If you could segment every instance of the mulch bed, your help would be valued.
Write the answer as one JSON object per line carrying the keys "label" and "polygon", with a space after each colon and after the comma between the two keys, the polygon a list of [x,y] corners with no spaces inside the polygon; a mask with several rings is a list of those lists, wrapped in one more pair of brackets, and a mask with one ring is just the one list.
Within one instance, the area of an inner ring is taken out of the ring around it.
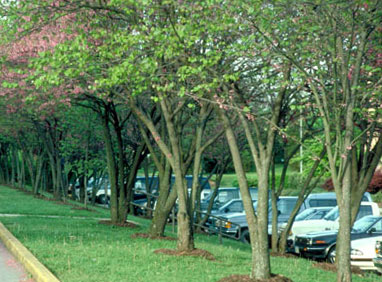
{"label": "mulch bed", "polygon": [[292,280],[286,277],[281,275],[271,274],[271,278],[267,279],[258,279],[250,278],[250,276],[248,275],[232,275],[221,279],[217,282],[293,282]]}
{"label": "mulch bed", "polygon": [[92,212],[97,212],[97,211],[92,209],[78,206],[75,206],[70,209],[75,210],[84,210]]}
{"label": "mulch bed", "polygon": [[[313,264],[313,267],[319,268],[324,270],[333,272],[337,272],[337,269],[336,264],[333,264],[325,262],[317,262]],[[355,266],[351,266],[351,272],[354,274],[358,275],[363,276],[364,273],[363,272],[359,267]]]}
{"label": "mulch bed", "polygon": [[133,223],[129,222],[121,223],[116,223],[116,224],[111,222],[110,220],[101,220],[97,223],[106,225],[111,226],[125,227],[132,228],[137,228],[137,225]]}
{"label": "mulch bed", "polygon": [[136,238],[145,238],[155,240],[161,240],[176,241],[177,239],[173,237],[163,236],[150,236],[150,234],[144,233],[136,233],[132,235],[131,234],[131,238],[135,239]]}
{"label": "mulch bed", "polygon": [[215,257],[209,252],[205,250],[199,249],[195,249],[191,251],[181,251],[170,249],[158,249],[160,250],[155,250],[154,253],[158,254],[162,254],[176,256],[187,256],[200,257],[204,258],[208,260],[214,261],[215,259]]}
{"label": "mulch bed", "polygon": [[298,255],[290,253],[286,253],[282,254],[282,253],[271,252],[270,255],[274,257],[278,257],[291,258],[297,258],[298,256]]}

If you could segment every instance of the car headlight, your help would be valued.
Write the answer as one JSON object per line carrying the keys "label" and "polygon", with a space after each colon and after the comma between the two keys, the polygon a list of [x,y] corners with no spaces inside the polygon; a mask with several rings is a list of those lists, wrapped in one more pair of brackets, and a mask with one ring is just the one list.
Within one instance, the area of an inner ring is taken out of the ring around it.
{"label": "car headlight", "polygon": [[228,228],[226,229],[232,228],[232,223],[230,221],[222,220],[218,220],[216,221],[216,225],[217,227],[221,227]]}
{"label": "car headlight", "polygon": [[351,249],[351,255],[358,256],[362,256],[363,254],[364,253],[360,250],[356,249]]}
{"label": "car headlight", "polygon": [[375,251],[377,255],[381,255],[382,253],[382,241],[377,241],[375,247]]}

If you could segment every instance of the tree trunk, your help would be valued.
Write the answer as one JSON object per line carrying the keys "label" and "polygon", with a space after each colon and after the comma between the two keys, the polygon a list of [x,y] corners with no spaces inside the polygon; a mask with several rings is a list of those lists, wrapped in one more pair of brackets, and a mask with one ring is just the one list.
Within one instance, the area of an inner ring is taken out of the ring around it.
{"label": "tree trunk", "polygon": [[194,249],[194,244],[193,229],[191,217],[187,208],[187,186],[184,179],[184,175],[182,174],[180,169],[175,169],[175,183],[174,185],[177,191],[179,201],[177,218],[178,222],[178,234],[177,251],[188,251]]}
{"label": "tree trunk", "polygon": [[258,202],[257,217],[255,214],[251,197],[249,191],[248,183],[246,177],[240,153],[236,139],[228,118],[221,109],[217,109],[226,131],[226,137],[231,153],[239,185],[247,220],[251,244],[252,254],[251,278],[262,279],[266,279],[270,278],[270,264],[268,246],[268,181],[268,173],[262,173],[261,169],[258,169]]}
{"label": "tree trunk", "polygon": [[352,185],[351,168],[349,164],[345,171],[342,188],[342,198],[339,198],[337,194],[340,215],[339,220],[339,227],[337,239],[336,255],[337,271],[337,282],[345,282],[352,281],[351,271],[350,264],[350,243],[351,221],[351,187]]}
{"label": "tree trunk", "polygon": [[[106,113],[103,117],[103,129],[105,145],[107,162],[108,171],[110,183],[111,195],[110,200],[111,208],[110,206],[111,219],[112,223],[118,223],[119,216],[118,201],[117,181],[116,168],[114,154],[112,146],[112,138],[110,132],[109,123],[109,119]],[[106,197],[107,199],[107,194]]]}
{"label": "tree trunk", "polygon": [[177,197],[176,189],[172,189],[172,191],[167,195],[161,191],[161,192],[157,200],[158,201],[156,207],[154,211],[154,215],[151,223],[149,233],[151,237],[157,237],[164,236],[165,227],[168,219],[173,207],[174,207]]}
{"label": "tree trunk", "polygon": [[44,162],[44,156],[42,155],[37,157],[36,166],[36,178],[34,182],[34,184],[33,191],[36,196],[39,192],[40,182],[42,186],[41,179],[43,170]]}
{"label": "tree trunk", "polygon": [[[255,238],[255,248],[253,253],[252,266],[252,277],[259,279],[260,278],[265,279],[270,277],[270,266],[268,235],[268,184],[269,182],[268,171],[263,172],[262,170],[257,169],[258,179],[258,194],[257,217],[257,225],[254,233],[256,237]],[[253,246],[252,241],[251,244]]]}
{"label": "tree trunk", "polygon": [[275,190],[272,190],[271,197],[272,217],[272,233],[271,240],[272,240],[271,244],[272,252],[277,252],[278,250],[278,209],[277,204],[278,198],[276,193]]}
{"label": "tree trunk", "polygon": [[16,160],[14,152],[14,149],[12,149],[13,157],[11,155],[11,180],[10,182],[12,186],[15,186],[16,180]]}

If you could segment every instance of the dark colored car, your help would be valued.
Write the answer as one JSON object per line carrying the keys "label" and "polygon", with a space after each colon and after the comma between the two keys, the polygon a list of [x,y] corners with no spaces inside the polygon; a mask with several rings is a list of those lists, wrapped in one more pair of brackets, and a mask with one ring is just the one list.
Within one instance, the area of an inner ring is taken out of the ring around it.
{"label": "dark colored car", "polygon": [[[152,210],[155,206],[156,200],[159,195],[159,178],[156,176],[147,178],[147,182],[145,177],[138,176],[136,180],[134,188],[134,196],[133,200],[134,206],[134,214],[139,215],[147,215],[147,202],[148,194],[150,194],[150,200]],[[210,186],[207,177],[199,177],[199,182],[201,186],[203,191],[210,191]],[[191,190],[193,177],[190,175],[186,175],[185,178],[187,184],[187,188]],[[171,176],[170,189],[175,182],[175,176]],[[149,189],[147,189],[146,184],[148,184]],[[175,207],[175,211],[178,209]]]}
{"label": "dark colored car", "polygon": [[[212,212],[216,212],[218,210],[230,201],[234,199],[241,199],[240,189],[237,187],[220,187],[217,192],[217,194],[212,207]],[[200,210],[204,213],[207,209],[208,205],[212,198],[213,194],[212,190],[211,192],[206,198],[201,201],[201,206]],[[252,200],[256,201],[258,198],[258,188],[254,187],[250,187],[249,190]]]}
{"label": "dark colored car", "polygon": [[[248,225],[245,213],[244,212],[240,213],[231,213],[224,216],[219,219],[215,219],[212,223],[210,227],[210,232],[217,233],[220,229],[223,234],[231,237],[235,237],[246,243],[250,243],[249,236]],[[279,197],[277,204],[278,211],[279,213],[278,217],[278,221],[280,224],[287,221],[297,201],[297,197]],[[270,204],[269,206],[268,220],[270,221],[272,217],[272,212]],[[271,235],[271,224],[268,227],[268,234]],[[255,211],[257,206],[256,203],[254,205]]]}
{"label": "dark colored car", "polygon": [[[242,199],[233,199],[225,204],[217,210],[212,211],[212,215],[217,216],[224,216],[228,214],[235,213],[242,213],[244,212],[244,208]],[[253,200],[253,204],[255,204],[256,200]]]}
{"label": "dark colored car", "polygon": [[[319,259],[326,259],[331,262],[334,262],[335,258],[335,252],[338,230],[334,231],[326,231],[310,233],[296,236],[295,243],[295,253],[300,254],[305,257]],[[354,223],[351,233],[351,240],[366,238],[370,238],[382,235],[382,217],[378,216],[365,216]]]}

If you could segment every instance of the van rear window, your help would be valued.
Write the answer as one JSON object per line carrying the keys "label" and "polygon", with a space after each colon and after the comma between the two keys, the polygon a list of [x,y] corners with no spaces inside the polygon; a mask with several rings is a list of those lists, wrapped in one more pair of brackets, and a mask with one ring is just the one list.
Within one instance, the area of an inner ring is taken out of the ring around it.
{"label": "van rear window", "polygon": [[312,207],[325,207],[336,206],[337,204],[336,199],[311,199],[309,202],[309,206]]}
{"label": "van rear window", "polygon": [[372,215],[373,215],[373,211],[371,206],[363,206],[361,205],[358,212],[356,220],[357,220],[365,216]]}

